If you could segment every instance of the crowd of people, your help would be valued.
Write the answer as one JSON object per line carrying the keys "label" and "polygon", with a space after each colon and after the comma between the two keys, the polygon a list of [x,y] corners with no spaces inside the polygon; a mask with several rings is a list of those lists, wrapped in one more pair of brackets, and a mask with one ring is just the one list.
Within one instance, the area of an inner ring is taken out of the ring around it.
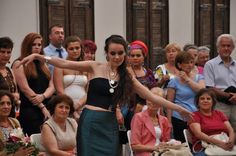
{"label": "crowd of people", "polygon": [[[218,37],[216,45],[218,53],[217,57],[210,59],[210,49],[205,46],[198,47],[192,44],[186,44],[182,49],[177,43],[170,43],[165,47],[166,63],[160,65],[153,71],[145,65],[145,60],[150,53],[146,44],[138,39],[129,44],[121,35],[111,35],[105,41],[104,50],[107,62],[99,62],[95,61],[96,44],[90,40],[82,40],[77,36],[64,37],[64,28],[60,25],[52,25],[49,36],[50,44],[44,48],[42,35],[35,33],[28,33],[22,41],[20,55],[11,65],[7,65],[11,57],[14,42],[8,37],[0,37],[0,124],[1,150],[6,152],[4,146],[13,129],[21,127],[26,135],[40,133],[43,146],[47,149],[39,155],[64,156],[112,155],[116,156],[120,154],[119,144],[124,144],[128,142],[126,132],[131,130],[131,136],[130,143],[135,155],[149,155],[171,139],[186,142],[182,131],[189,128],[193,136],[193,141],[202,140],[216,145],[225,150],[231,150],[234,146],[236,126],[236,72],[235,61],[231,56],[236,42],[231,34],[223,34]],[[211,135],[220,133],[225,132],[229,137],[228,143],[212,139]],[[24,155],[31,155],[34,149],[30,148],[20,148],[11,156]],[[197,145],[192,154],[198,156],[206,155],[201,146]],[[126,133],[122,135],[120,127]]]}

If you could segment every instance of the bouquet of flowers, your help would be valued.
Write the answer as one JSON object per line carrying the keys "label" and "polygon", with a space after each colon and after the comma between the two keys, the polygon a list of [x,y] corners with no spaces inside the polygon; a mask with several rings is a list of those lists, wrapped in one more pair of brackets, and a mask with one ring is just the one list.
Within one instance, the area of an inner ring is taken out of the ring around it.
{"label": "bouquet of flowers", "polygon": [[8,141],[6,143],[6,148],[7,154],[11,154],[16,152],[20,147],[34,147],[35,149],[33,153],[32,152],[31,156],[37,156],[39,153],[39,149],[35,147],[35,145],[30,142],[30,138],[29,137],[24,135],[22,129],[20,128],[16,128],[18,129],[13,129],[13,130],[9,135]]}

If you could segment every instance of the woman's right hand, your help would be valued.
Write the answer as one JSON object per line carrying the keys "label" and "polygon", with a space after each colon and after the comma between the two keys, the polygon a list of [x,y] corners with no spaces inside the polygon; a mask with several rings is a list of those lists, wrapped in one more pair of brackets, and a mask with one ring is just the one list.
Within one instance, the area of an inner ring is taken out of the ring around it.
{"label": "woman's right hand", "polygon": [[32,154],[35,150],[35,148],[33,147],[26,147],[28,148],[24,147],[20,147],[14,154],[14,156],[28,156]]}

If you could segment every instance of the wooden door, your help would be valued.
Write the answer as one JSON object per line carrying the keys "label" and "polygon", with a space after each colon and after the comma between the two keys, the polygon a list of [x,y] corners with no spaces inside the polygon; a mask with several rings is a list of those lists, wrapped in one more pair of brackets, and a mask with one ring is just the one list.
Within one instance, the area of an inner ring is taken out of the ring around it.
{"label": "wooden door", "polygon": [[165,56],[163,48],[168,44],[168,0],[127,0],[127,39],[130,43],[131,42],[135,40],[140,40],[146,43],[149,49],[149,54],[147,60],[145,60],[146,65],[153,69],[158,65],[164,63],[165,61]]}
{"label": "wooden door", "polygon": [[207,45],[211,50],[211,57],[218,55],[216,50],[216,46],[215,45],[217,37],[221,34],[225,33],[229,33],[229,0],[195,0],[195,44],[199,46],[203,45]]}
{"label": "wooden door", "polygon": [[71,35],[77,35],[82,39],[94,39],[94,4],[93,0],[40,0],[40,29],[41,33],[46,41],[47,43],[48,41],[48,32],[49,32],[48,28],[52,25],[56,24],[60,24],[64,26],[65,33],[65,37]]}

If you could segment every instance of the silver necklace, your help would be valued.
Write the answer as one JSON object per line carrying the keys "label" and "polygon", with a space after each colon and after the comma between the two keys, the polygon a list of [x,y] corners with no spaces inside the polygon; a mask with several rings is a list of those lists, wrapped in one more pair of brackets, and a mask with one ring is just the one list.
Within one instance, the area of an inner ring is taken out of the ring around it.
{"label": "silver necklace", "polygon": [[115,82],[114,78],[115,79],[117,75],[117,73],[113,72],[109,67],[108,65],[108,79],[109,85],[111,88],[109,90],[110,93],[114,93],[114,89],[118,86],[118,81],[116,84]]}

